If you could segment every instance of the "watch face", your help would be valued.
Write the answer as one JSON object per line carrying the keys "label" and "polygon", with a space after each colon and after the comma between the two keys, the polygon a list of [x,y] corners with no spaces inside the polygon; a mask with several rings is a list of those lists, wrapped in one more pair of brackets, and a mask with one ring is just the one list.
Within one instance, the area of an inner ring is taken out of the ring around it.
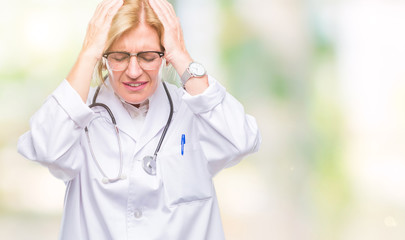
{"label": "watch face", "polygon": [[190,73],[191,73],[196,76],[204,76],[205,74],[205,69],[201,64],[194,62],[190,64],[189,69]]}

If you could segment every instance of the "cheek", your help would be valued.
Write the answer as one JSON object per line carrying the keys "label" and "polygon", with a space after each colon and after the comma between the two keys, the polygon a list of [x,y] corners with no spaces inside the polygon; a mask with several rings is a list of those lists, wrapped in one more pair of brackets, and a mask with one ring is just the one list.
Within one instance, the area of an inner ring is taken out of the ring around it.
{"label": "cheek", "polygon": [[110,72],[109,75],[111,76],[111,80],[114,82],[118,82],[121,77],[123,73],[124,72]]}
{"label": "cheek", "polygon": [[151,80],[154,84],[156,83],[158,79],[159,71],[155,71],[155,70],[153,71],[145,71],[145,72],[148,76],[149,80]]}
{"label": "cheek", "polygon": [[111,85],[112,84],[114,87],[115,88],[119,86],[119,83],[123,75],[123,72],[111,72],[109,73]]}
{"label": "cheek", "polygon": [[114,92],[118,93],[120,92],[120,88],[119,79],[121,78],[122,74],[123,73],[117,72],[109,72],[109,80],[111,85],[114,90]]}

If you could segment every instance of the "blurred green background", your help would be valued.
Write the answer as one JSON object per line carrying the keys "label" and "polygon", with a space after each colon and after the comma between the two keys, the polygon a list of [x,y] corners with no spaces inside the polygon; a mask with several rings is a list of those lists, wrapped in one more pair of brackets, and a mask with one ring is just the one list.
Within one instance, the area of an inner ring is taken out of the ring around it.
{"label": "blurred green background", "polygon": [[[240,164],[224,171],[215,178],[216,187],[227,239],[328,240],[388,240],[405,240],[405,27],[405,0],[359,0],[178,0],[173,3],[181,20],[187,46],[193,58],[204,64],[210,73],[225,85],[229,91],[243,103],[248,113],[256,117],[260,127],[263,140],[259,153],[249,156]],[[17,138],[28,130],[30,117],[68,73],[79,51],[89,21],[99,1],[79,1],[22,0],[5,2],[0,10],[0,226],[0,239],[57,239],[63,206],[64,184],[50,175],[47,169],[22,158],[16,151]]]}

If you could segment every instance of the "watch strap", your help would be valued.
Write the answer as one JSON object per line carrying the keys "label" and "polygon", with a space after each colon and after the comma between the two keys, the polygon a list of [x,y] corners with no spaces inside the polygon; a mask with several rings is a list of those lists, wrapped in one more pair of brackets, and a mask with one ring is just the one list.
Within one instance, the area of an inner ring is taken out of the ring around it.
{"label": "watch strap", "polygon": [[[187,68],[184,72],[181,77],[181,81],[184,87],[187,81],[192,77],[202,77],[206,75],[206,71],[203,65],[199,63],[195,62],[191,62]],[[194,65],[198,66],[199,70],[202,70],[202,73],[196,72],[194,72],[191,68],[192,65]]]}
{"label": "watch strap", "polygon": [[189,70],[188,66],[182,75],[181,78],[182,85],[184,88],[184,86],[188,80],[192,77],[192,75],[189,71]]}

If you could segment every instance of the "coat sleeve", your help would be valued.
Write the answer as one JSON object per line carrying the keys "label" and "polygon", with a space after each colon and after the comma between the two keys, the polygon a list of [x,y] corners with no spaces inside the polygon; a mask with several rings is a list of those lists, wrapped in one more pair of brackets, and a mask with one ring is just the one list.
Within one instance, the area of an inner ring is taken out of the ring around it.
{"label": "coat sleeve", "polygon": [[233,96],[226,92],[225,88],[218,83],[215,79],[209,76],[209,86],[201,95],[192,96],[187,93],[183,94],[183,99],[196,116],[198,125],[200,142],[204,153],[208,161],[209,170],[212,176],[216,175],[222,169],[235,165],[245,156],[251,153],[258,151],[261,142],[261,138],[255,118],[246,114],[242,105]]}
{"label": "coat sleeve", "polygon": [[80,137],[84,130],[83,130],[92,117],[93,113],[83,102],[78,94],[65,79],[54,92],[47,99],[41,107],[32,117],[30,121],[30,130],[20,137],[18,143],[18,152],[28,159],[38,162],[48,167],[50,171],[54,176],[63,180],[68,181],[74,178],[80,170],[83,160],[83,153],[80,148]]}

